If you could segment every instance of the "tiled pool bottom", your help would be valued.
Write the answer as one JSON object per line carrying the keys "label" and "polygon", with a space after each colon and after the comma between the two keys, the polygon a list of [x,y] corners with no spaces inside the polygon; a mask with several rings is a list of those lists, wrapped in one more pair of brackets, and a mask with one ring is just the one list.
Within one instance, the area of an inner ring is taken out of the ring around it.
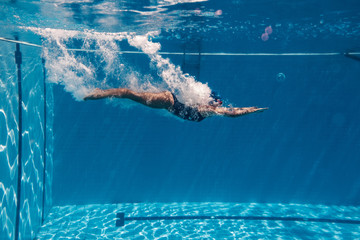
{"label": "tiled pool bottom", "polygon": [[[264,204],[208,203],[131,203],[127,204],[85,205],[77,206],[73,205],[53,207],[44,224],[35,239],[142,239],[275,239],[360,239],[360,207],[311,205],[287,204]],[[185,220],[145,220],[125,221],[125,225],[121,227],[116,227],[116,216],[117,212],[125,212],[125,218],[136,217],[175,216],[230,216],[257,217],[274,220],[237,220],[215,219],[203,220],[199,219]],[[299,219],[303,218],[314,219],[337,219],[358,221],[354,223],[350,223],[276,220],[280,218],[289,219],[294,218]]]}

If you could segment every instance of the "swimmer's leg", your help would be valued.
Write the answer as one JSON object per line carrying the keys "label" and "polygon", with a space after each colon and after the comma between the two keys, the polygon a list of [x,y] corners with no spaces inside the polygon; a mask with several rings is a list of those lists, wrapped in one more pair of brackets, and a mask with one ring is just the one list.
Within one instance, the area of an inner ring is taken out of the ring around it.
{"label": "swimmer's leg", "polygon": [[100,89],[96,89],[89,95],[84,98],[84,100],[95,100],[107,98],[122,98],[129,99],[147,106],[153,108],[167,109],[174,105],[174,99],[170,91],[166,91],[157,93],[141,92],[136,92],[129,89],[123,88],[116,88],[112,89],[108,89],[104,90]]}

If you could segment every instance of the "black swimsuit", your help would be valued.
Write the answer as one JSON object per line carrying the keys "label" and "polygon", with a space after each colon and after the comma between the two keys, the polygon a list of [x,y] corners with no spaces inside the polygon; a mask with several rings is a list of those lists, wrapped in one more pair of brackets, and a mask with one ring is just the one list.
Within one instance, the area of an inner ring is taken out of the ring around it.
{"label": "black swimsuit", "polygon": [[190,107],[178,101],[178,100],[174,94],[172,94],[172,95],[174,99],[174,105],[170,108],[169,109],[170,112],[179,117],[186,120],[192,121],[199,122],[205,119],[197,109],[197,108]]}

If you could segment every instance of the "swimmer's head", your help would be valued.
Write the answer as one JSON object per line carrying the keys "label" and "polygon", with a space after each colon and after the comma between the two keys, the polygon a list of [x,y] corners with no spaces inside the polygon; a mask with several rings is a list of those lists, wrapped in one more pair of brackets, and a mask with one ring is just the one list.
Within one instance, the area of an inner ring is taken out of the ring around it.
{"label": "swimmer's head", "polygon": [[222,99],[216,92],[212,91],[210,95],[210,96],[212,99],[209,103],[210,105],[215,106],[221,106],[223,103]]}

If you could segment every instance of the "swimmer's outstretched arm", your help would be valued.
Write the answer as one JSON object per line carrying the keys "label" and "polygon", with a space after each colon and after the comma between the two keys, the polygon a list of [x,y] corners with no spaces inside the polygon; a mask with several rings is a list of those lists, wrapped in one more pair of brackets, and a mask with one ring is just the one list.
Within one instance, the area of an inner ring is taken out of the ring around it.
{"label": "swimmer's outstretched arm", "polygon": [[207,117],[213,116],[216,115],[220,115],[228,117],[237,117],[257,112],[261,112],[268,109],[268,108],[247,107],[241,108],[234,108],[218,107],[204,106],[198,108],[199,112],[201,112],[201,114]]}

